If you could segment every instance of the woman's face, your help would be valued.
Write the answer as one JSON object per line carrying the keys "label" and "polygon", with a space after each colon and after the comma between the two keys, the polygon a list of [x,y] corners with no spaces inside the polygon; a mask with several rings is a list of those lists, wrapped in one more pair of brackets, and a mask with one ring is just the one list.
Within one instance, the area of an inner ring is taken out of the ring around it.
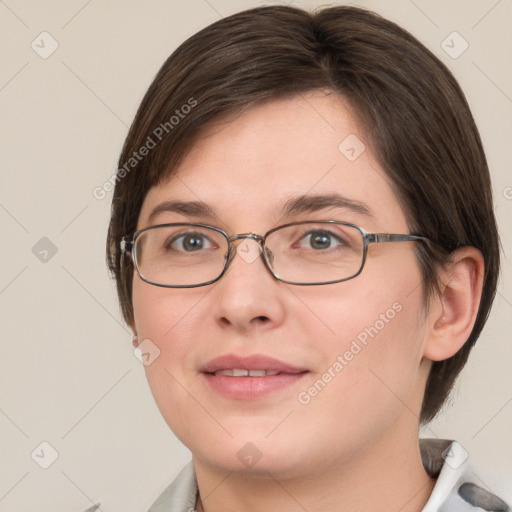
{"label": "woman's face", "polygon": [[[176,435],[201,463],[232,471],[270,472],[274,475],[295,475],[341,464],[351,465],[364,453],[416,430],[429,362],[422,358],[426,335],[420,271],[411,243],[371,244],[363,273],[350,281],[320,286],[298,286],[276,281],[263,264],[253,241],[242,240],[228,272],[216,283],[203,287],[184,289],[161,288],[145,283],[135,273],[133,287],[135,330],[146,348],[156,345],[160,352],[145,368],[150,387],[163,416]],[[198,222],[220,227],[230,233],[264,233],[280,224],[308,220],[339,220],[356,224],[369,232],[408,233],[406,219],[381,167],[376,161],[350,110],[338,96],[318,92],[262,104],[235,118],[223,119],[203,134],[171,179],[151,189],[145,198],[137,227],[176,222]],[[275,364],[284,373],[276,376],[243,376],[213,375],[212,369],[275,370]],[[175,211],[163,209],[149,221],[153,209],[168,201],[204,203],[212,213],[191,208]],[[365,207],[368,211],[342,203],[331,205],[303,199],[335,194]],[[284,216],[283,207],[302,197],[294,211]]]}

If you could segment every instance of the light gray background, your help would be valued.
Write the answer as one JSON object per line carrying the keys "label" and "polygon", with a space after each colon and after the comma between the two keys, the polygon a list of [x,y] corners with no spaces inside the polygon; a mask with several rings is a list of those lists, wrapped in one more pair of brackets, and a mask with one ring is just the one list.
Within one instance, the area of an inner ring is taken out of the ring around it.
{"label": "light gray background", "polygon": [[[111,194],[99,201],[91,193],[115,171],[118,154],[137,106],[160,65],[182,41],[206,25],[236,11],[263,4],[254,0],[123,1],[105,0],[40,1],[0,0],[0,117],[2,145],[0,195],[1,249],[0,253],[1,363],[0,427],[2,434],[2,473],[0,479],[0,511],[83,511],[98,501],[103,511],[143,511],[190,457],[161,418],[147,387],[143,367],[132,354],[131,337],[119,314],[113,283],[108,280],[103,255]],[[451,68],[465,91],[481,131],[491,170],[504,253],[504,270],[491,318],[455,389],[450,404],[423,435],[458,439],[469,453],[485,484],[488,472],[512,483],[512,403],[510,318],[512,314],[511,254],[512,173],[512,71],[511,0],[455,1],[395,0],[351,2],[373,9],[410,30]],[[285,3],[312,8],[324,3],[299,0]],[[39,444],[46,440],[59,456],[46,470],[40,467],[51,462],[52,448]],[[457,31],[470,46],[457,58],[453,58],[465,42],[451,32]],[[58,43],[58,50],[43,60],[53,43],[45,31]],[[45,236],[58,248],[54,256],[47,241],[38,242]]]}

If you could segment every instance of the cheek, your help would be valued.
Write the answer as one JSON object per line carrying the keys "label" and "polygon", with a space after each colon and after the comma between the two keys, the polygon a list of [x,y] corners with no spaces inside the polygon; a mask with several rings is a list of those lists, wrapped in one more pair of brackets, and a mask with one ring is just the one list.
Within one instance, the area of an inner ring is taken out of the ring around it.
{"label": "cheek", "polygon": [[409,261],[402,261],[401,273],[396,269],[389,269],[391,274],[404,275],[403,279],[392,279],[375,265],[365,268],[365,273],[353,280],[334,286],[329,302],[319,290],[302,290],[298,292],[301,302],[309,306],[310,314],[297,317],[303,331],[308,333],[308,338],[314,339],[314,332],[323,329],[329,333],[318,340],[318,347],[323,353],[319,370],[310,380],[310,388],[304,388],[303,402],[313,402],[338,404],[344,408],[343,414],[349,410],[358,415],[363,411],[366,416],[376,415],[393,405],[401,408],[402,401],[408,400],[417,380],[424,342],[422,285],[418,285],[419,271],[413,255]]}
{"label": "cheek", "polygon": [[135,279],[133,289],[133,297],[135,326],[140,342],[144,343],[158,355],[144,366],[145,372],[152,395],[162,415],[177,437],[185,443],[190,425],[195,425],[196,431],[201,429],[201,423],[197,421],[197,406],[190,391],[193,385],[190,359],[191,349],[199,335],[197,315],[205,292],[196,290],[176,290],[159,288]]}
{"label": "cheek", "polygon": [[[418,370],[421,359],[421,329],[418,322],[418,312],[421,308],[421,292],[407,296],[399,296],[399,300],[392,300],[379,294],[368,297],[362,308],[349,307],[341,311],[332,303],[328,306],[332,314],[327,314],[326,306],[324,319],[337,334],[333,341],[323,340],[324,360],[317,373],[305,384],[297,398],[296,418],[303,418],[304,444],[311,438],[311,452],[335,453],[340,450],[355,454],[365,449],[367,443],[374,439],[380,439],[396,422],[398,417],[405,413],[409,421],[416,421],[410,410],[418,414]],[[285,442],[285,429],[280,441]]]}
{"label": "cheek", "polygon": [[[159,406],[161,406],[161,396],[165,393],[165,401],[171,400],[176,401],[180,395],[180,389],[179,384],[182,380],[181,376],[189,365],[187,358],[191,352],[190,348],[196,341],[197,330],[192,327],[197,324],[196,316],[199,310],[196,306],[201,302],[205,292],[189,293],[190,290],[176,290],[154,287],[135,278],[133,289],[133,297],[135,328],[143,352],[146,347],[152,354],[151,364],[145,365],[146,374],[152,391]],[[169,386],[173,388],[172,393]]]}
{"label": "cheek", "polygon": [[180,346],[188,343],[192,333],[185,328],[194,320],[196,307],[208,292],[196,291],[199,289],[183,289],[175,290],[166,288],[156,287],[143,282],[139,279],[134,279],[133,290],[133,300],[135,327],[140,341],[147,338],[158,344],[160,349],[164,350],[170,344],[179,352]]}

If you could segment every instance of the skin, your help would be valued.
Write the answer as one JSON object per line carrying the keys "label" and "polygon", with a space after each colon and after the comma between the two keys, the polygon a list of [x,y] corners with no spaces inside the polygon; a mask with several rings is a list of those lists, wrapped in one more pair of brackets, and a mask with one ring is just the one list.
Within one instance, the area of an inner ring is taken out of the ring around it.
{"label": "skin", "polygon": [[[418,442],[419,414],[431,361],[450,357],[461,347],[472,329],[481,290],[482,260],[478,251],[467,247],[455,253],[451,265],[441,272],[441,294],[434,297],[427,315],[422,298],[422,281],[413,243],[371,244],[363,273],[349,281],[323,286],[293,286],[275,280],[259,258],[249,264],[236,254],[229,271],[214,285],[189,289],[165,289],[144,283],[135,272],[133,287],[134,330],[139,340],[150,339],[162,352],[145,370],[152,392],[166,422],[181,441],[192,451],[202,501],[197,509],[212,512],[279,510],[421,511],[435,485],[422,468]],[[138,228],[149,225],[149,213],[160,203],[173,199],[205,202],[215,210],[216,216],[192,217],[165,211],[150,224],[187,221],[208,223],[232,233],[264,233],[274,227],[291,221],[329,219],[351,222],[370,232],[408,233],[407,218],[347,104],[339,96],[318,91],[292,98],[270,102],[251,108],[238,117],[226,117],[204,132],[171,179],[149,190],[141,210]],[[255,401],[232,400],[213,391],[199,373],[199,367],[211,359],[225,353],[268,355],[310,371],[300,382]],[[397,302],[403,309],[307,404],[301,404],[296,397],[319,379],[365,328],[372,325]],[[371,217],[337,207],[284,218],[279,209],[286,200],[299,195],[334,192],[366,204],[372,211]],[[366,150],[352,163],[337,148],[350,133],[365,143]],[[249,468],[236,455],[248,441],[261,453],[261,459]]]}

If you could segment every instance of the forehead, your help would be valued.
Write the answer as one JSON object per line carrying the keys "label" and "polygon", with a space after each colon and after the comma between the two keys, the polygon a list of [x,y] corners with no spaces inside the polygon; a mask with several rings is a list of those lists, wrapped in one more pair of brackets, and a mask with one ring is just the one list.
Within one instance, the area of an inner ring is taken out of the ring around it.
{"label": "forehead", "polygon": [[[213,214],[230,226],[238,223],[246,225],[244,229],[262,229],[258,226],[272,227],[282,218],[288,204],[298,197],[318,195],[340,195],[353,202],[366,205],[375,215],[364,227],[373,229],[381,226],[406,226],[404,215],[383,171],[370,151],[369,143],[358,125],[350,108],[338,95],[317,91],[290,98],[270,101],[251,108],[238,115],[225,116],[203,131],[197,141],[171,177],[151,189],[146,196],[139,219],[139,227],[147,225],[151,214],[162,203],[172,201],[201,203],[211,208]],[[354,211],[351,218],[341,220],[357,220],[358,213]]]}

